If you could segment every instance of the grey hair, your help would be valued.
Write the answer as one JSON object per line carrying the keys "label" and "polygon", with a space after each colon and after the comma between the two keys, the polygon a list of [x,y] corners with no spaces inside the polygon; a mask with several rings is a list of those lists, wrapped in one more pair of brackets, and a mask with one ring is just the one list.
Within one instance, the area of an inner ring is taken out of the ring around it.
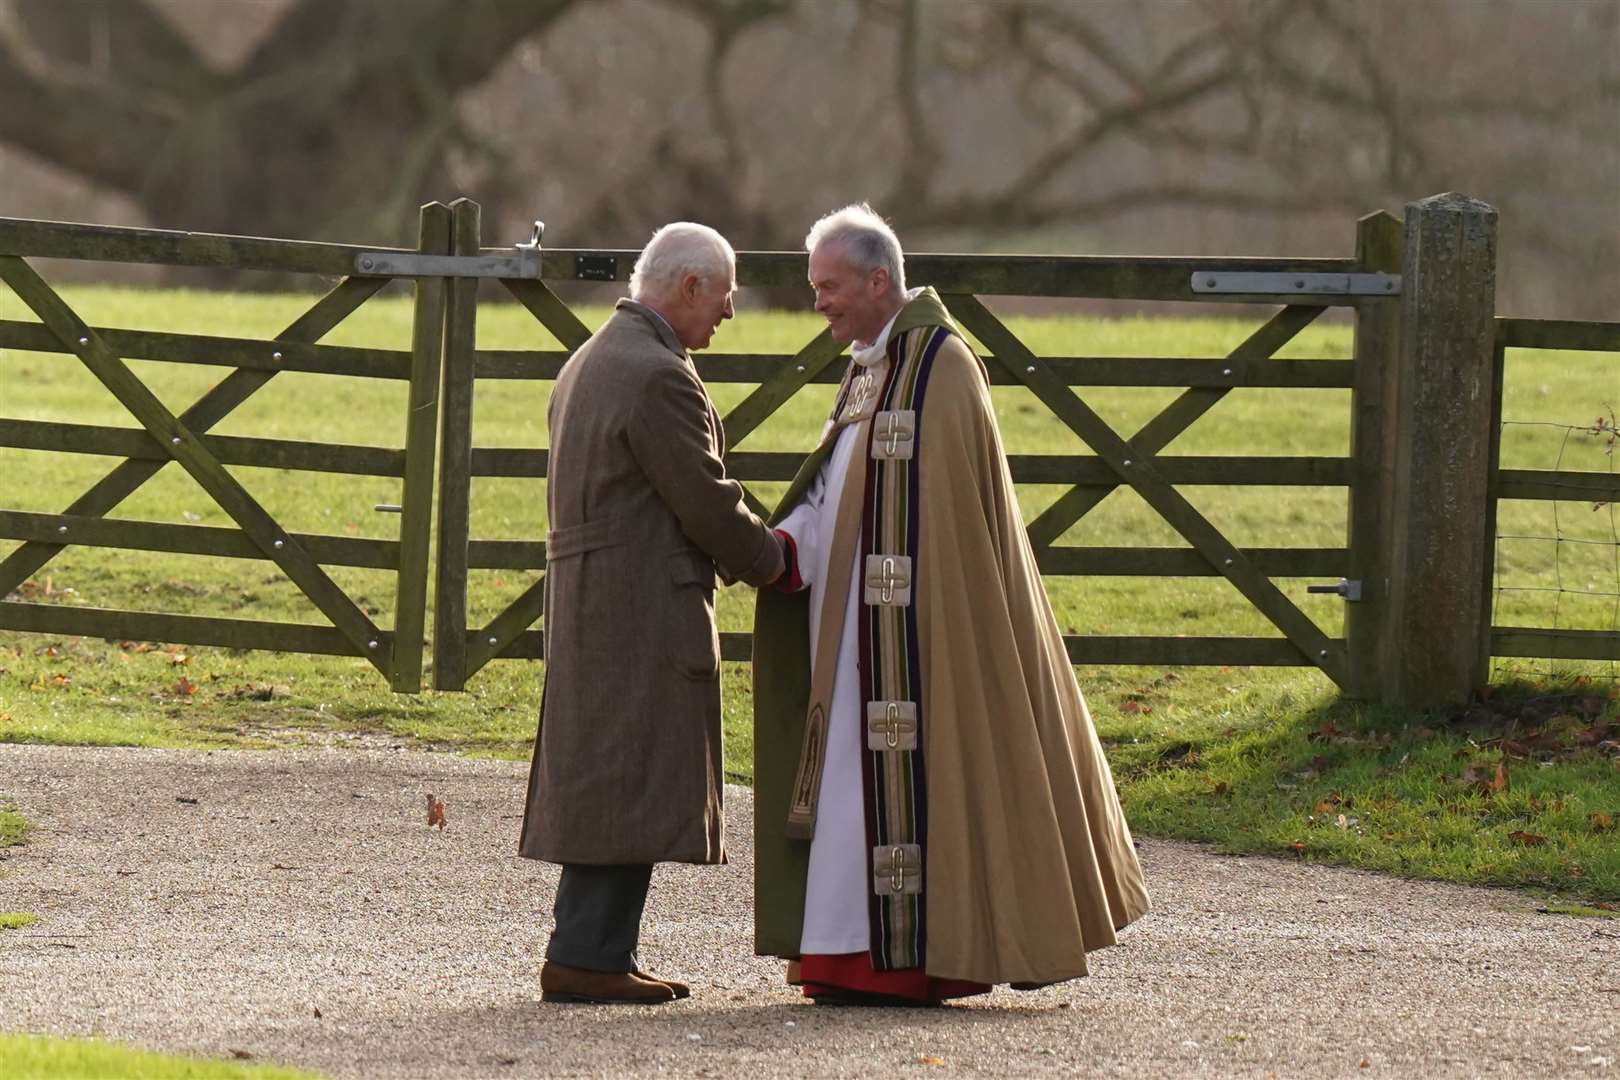
{"label": "grey hair", "polygon": [[631,297],[637,300],[665,295],[690,273],[705,279],[724,278],[729,281],[735,267],[735,253],[728,241],[717,231],[705,225],[683,221],[668,224],[656,230],[636,261],[629,282]]}
{"label": "grey hair", "polygon": [[846,206],[823,216],[812,226],[805,239],[805,251],[812,252],[821,245],[832,242],[843,242],[849,263],[858,271],[869,272],[881,268],[886,270],[893,289],[902,293],[905,289],[903,254],[899,241],[891,226],[866,203],[862,202]]}

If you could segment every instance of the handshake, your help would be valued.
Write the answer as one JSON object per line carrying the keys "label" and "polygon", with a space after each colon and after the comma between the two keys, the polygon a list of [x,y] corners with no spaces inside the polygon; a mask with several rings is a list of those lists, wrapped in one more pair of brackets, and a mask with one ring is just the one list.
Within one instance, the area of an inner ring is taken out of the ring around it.
{"label": "handshake", "polygon": [[755,952],[791,960],[789,978],[818,1003],[917,1004],[984,992],[1002,981],[1022,990],[1085,974],[1087,956],[1150,907],[1129,831],[1024,532],[982,368],[932,289],[906,289],[900,244],[884,220],[861,204],[826,215],[807,234],[809,284],[831,334],[852,352],[821,443],[805,461],[768,525],[753,514],[724,468],[722,423],[690,358],[734,312],[735,252],[715,230],[685,222],[660,228],[634,265],[629,297],[560,370],[549,406],[549,535],[544,603],[545,683],[520,843],[522,856],[562,864],[541,986],[545,1000],[658,1004],[689,990],[638,968],[640,919],[655,863],[725,863],[719,634],[713,613],[717,570],[758,587],[754,628]]}

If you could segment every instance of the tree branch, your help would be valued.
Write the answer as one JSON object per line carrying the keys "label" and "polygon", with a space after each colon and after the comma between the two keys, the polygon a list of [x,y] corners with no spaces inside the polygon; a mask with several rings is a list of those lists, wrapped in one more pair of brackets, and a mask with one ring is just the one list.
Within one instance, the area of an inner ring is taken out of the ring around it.
{"label": "tree branch", "polygon": [[913,228],[960,228],[1029,229],[1077,221],[1097,221],[1139,210],[1171,206],[1215,208],[1263,213],[1314,213],[1337,208],[1363,209],[1361,197],[1323,198],[1320,193],[1296,194],[1260,191],[1252,187],[1219,187],[1196,184],[1158,184],[1095,196],[1043,203],[1000,195],[984,198],[962,198],[901,211],[902,226]]}
{"label": "tree branch", "polygon": [[0,140],[93,181],[127,192],[138,188],[147,151],[166,138],[174,123],[164,109],[152,108],[138,87],[122,86],[91,76],[71,63],[58,64],[25,30],[15,5],[0,6],[0,101],[29,104],[0,108]]}

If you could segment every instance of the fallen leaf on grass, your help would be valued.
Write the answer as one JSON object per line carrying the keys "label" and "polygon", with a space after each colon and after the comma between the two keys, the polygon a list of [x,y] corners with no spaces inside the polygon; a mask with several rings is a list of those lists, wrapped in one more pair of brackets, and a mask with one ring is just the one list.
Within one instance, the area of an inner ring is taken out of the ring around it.
{"label": "fallen leaf on grass", "polygon": [[1226,797],[1231,795],[1231,789],[1228,783],[1223,781],[1216,783],[1211,791],[1212,795],[1220,797]]}
{"label": "fallen leaf on grass", "polygon": [[1524,846],[1539,846],[1546,843],[1545,837],[1517,830],[1508,834],[1509,838],[1515,842]]}
{"label": "fallen leaf on grass", "polygon": [[446,825],[446,819],[444,803],[442,799],[437,799],[433,793],[427,793],[426,797],[427,803],[427,823],[430,828],[436,825],[442,832]]}
{"label": "fallen leaf on grass", "polygon": [[1614,818],[1610,813],[1602,812],[1593,812],[1588,814],[1589,827],[1592,832],[1599,833],[1609,831],[1614,828]]}
{"label": "fallen leaf on grass", "polygon": [[194,684],[186,677],[183,675],[173,689],[174,696],[190,696],[196,694],[198,687]]}
{"label": "fallen leaf on grass", "polygon": [[1469,766],[1458,776],[1448,781],[1453,784],[1467,788],[1472,788],[1482,793],[1498,794],[1508,789],[1509,785],[1508,773],[1504,765],[1498,763],[1492,769],[1485,766]]}

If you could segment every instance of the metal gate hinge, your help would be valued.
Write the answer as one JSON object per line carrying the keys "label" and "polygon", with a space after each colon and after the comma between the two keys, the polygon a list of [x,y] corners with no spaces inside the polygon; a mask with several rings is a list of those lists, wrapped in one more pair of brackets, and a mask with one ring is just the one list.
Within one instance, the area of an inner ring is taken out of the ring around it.
{"label": "metal gate hinge", "polygon": [[1401,290],[1401,276],[1397,274],[1373,273],[1321,273],[1243,272],[1213,270],[1194,272],[1191,277],[1192,291],[1196,293],[1221,294],[1397,296]]}
{"label": "metal gate hinge", "polygon": [[1343,597],[1346,601],[1353,602],[1362,600],[1362,580],[1341,579],[1336,585],[1315,585],[1307,586],[1307,593],[1318,594],[1335,594]]}
{"label": "metal gate hinge", "polygon": [[440,255],[403,252],[361,251],[355,258],[356,273],[361,276],[406,277],[513,278],[538,279],[541,275],[541,239],[545,223],[534,220],[530,241],[517,243],[510,254],[498,253],[471,255]]}

